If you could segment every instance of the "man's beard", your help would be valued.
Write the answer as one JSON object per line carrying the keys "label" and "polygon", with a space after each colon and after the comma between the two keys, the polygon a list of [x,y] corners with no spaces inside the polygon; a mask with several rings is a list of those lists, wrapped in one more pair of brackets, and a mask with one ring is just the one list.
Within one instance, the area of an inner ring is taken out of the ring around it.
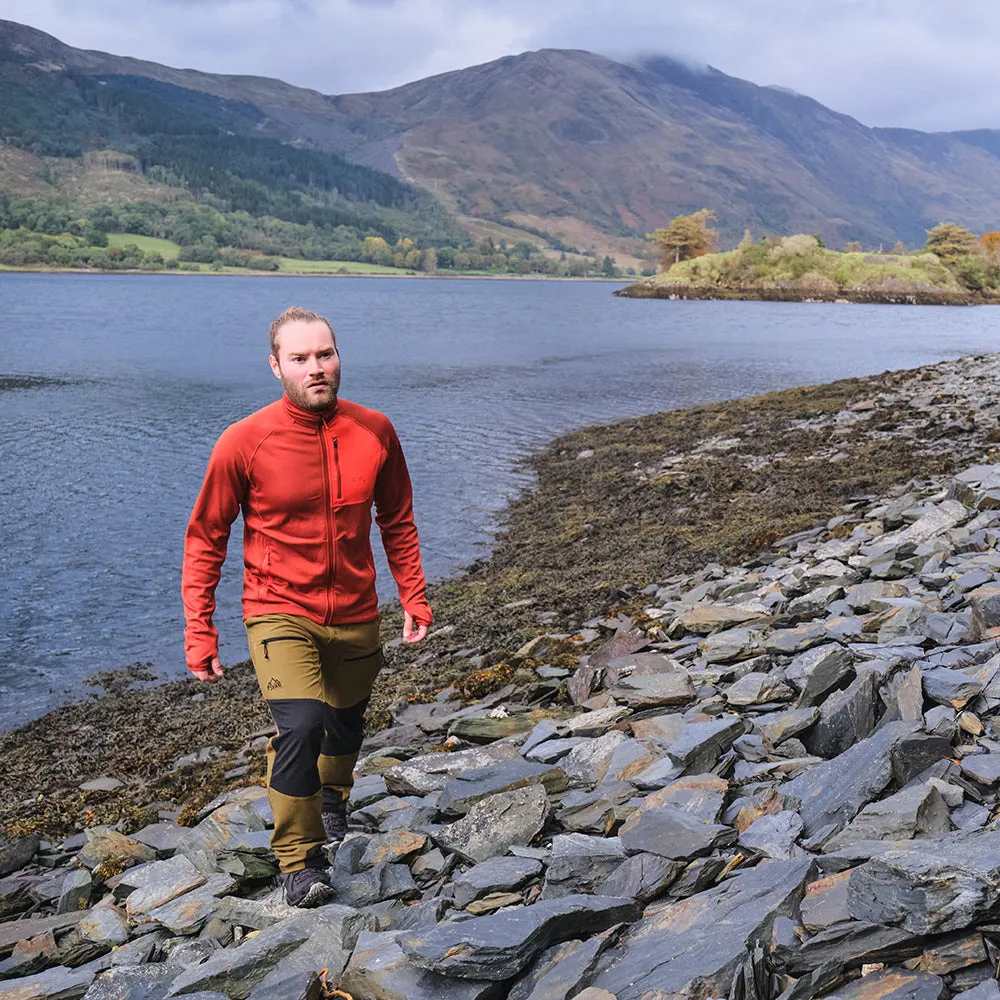
{"label": "man's beard", "polygon": [[[285,392],[291,402],[303,409],[315,412],[325,410],[336,403],[340,380],[339,375],[331,379],[316,380],[308,384],[294,383],[282,377],[281,381]],[[321,385],[330,390],[321,393],[311,392],[310,386]]]}

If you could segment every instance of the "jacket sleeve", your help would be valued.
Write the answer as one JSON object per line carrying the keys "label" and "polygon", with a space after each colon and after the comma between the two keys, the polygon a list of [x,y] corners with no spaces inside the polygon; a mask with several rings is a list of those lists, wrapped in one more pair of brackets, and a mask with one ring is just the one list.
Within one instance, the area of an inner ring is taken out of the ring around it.
{"label": "jacket sleeve", "polygon": [[231,432],[227,431],[220,437],[210,457],[203,485],[194,507],[186,530],[182,574],[182,596],[186,621],[185,638],[185,657],[189,669],[197,669],[207,665],[218,652],[218,632],[211,620],[216,606],[215,595],[227,549],[231,527],[239,511],[246,493],[247,483],[245,468]]}
{"label": "jacket sleeve", "polygon": [[411,482],[398,438],[390,423],[388,429],[387,454],[375,482],[376,521],[380,530],[389,566],[396,583],[403,609],[411,615],[415,623],[430,625],[434,618],[426,596],[426,584],[421,561],[418,537],[413,515]]}

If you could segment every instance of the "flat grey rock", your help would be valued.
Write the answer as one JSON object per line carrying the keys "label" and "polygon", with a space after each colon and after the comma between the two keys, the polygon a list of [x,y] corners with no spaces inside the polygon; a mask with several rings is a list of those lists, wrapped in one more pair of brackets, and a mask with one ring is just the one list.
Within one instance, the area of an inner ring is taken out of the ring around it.
{"label": "flat grey rock", "polygon": [[609,693],[616,701],[638,711],[652,708],[685,705],[695,700],[697,691],[686,672],[666,672],[655,674],[641,674],[635,673],[620,679],[617,684],[609,689]]}
{"label": "flat grey rock", "polygon": [[581,987],[589,981],[601,955],[616,940],[613,932],[594,936],[588,939],[563,942],[547,949],[539,955],[528,970],[515,982],[508,995],[508,1000],[566,1000],[577,995]]}
{"label": "flat grey rock", "polygon": [[616,951],[617,959],[595,977],[592,986],[606,990],[619,1000],[638,1000],[653,996],[681,996],[696,983],[701,997],[725,997],[751,941],[765,939],[776,916],[792,911],[813,869],[810,861],[778,861],[764,863],[714,888],[677,903],[660,907],[627,929]]}
{"label": "flat grey rock", "polygon": [[418,967],[408,960],[398,942],[399,933],[375,933],[366,931],[361,934],[350,960],[340,980],[340,988],[356,998],[376,998],[380,1000],[499,1000],[506,995],[506,983],[493,979],[481,980],[448,978]]}
{"label": "flat grey rock", "polygon": [[478,802],[459,820],[435,832],[434,839],[447,850],[458,854],[468,862],[478,863],[503,853],[513,844],[528,845],[544,827],[551,810],[547,794],[541,785],[533,784],[512,791],[500,792]]}
{"label": "flat grey rock", "polygon": [[782,790],[786,797],[799,801],[805,832],[808,836],[829,835],[850,821],[866,805],[884,791],[892,779],[891,749],[894,744],[916,731],[917,723],[897,722],[888,724],[832,760],[816,766],[786,784]]}
{"label": "flat grey rock", "polygon": [[558,767],[528,762],[519,759],[512,761],[504,761],[482,768],[471,770],[450,779],[442,790],[438,805],[440,812],[464,815],[478,802],[498,793],[510,791],[530,785],[541,785],[549,792],[558,791],[566,787],[567,781],[566,773]]}
{"label": "flat grey rock", "polygon": [[26,867],[33,859],[39,848],[39,839],[37,835],[31,834],[26,836],[9,840],[0,837],[0,876],[6,876]]}
{"label": "flat grey rock", "polygon": [[621,843],[629,853],[645,852],[659,855],[672,860],[691,859],[708,853],[719,845],[732,842],[735,838],[735,831],[724,825],[704,822],[674,803],[669,803],[658,807],[640,808],[627,819],[620,831]]}
{"label": "flat grey rock", "polygon": [[626,852],[619,838],[590,836],[582,833],[558,834],[553,838],[551,856],[546,872],[542,898],[546,899],[595,891],[594,887],[601,879],[617,869],[626,858]]}
{"label": "flat grey rock", "polygon": [[795,844],[803,829],[801,817],[794,811],[785,810],[776,814],[763,816],[757,820],[739,834],[738,842],[741,846],[758,852],[769,858],[776,859],[787,859],[796,856]]}
{"label": "flat grey rock", "polygon": [[517,760],[520,756],[516,748],[504,745],[489,747],[478,747],[452,753],[436,753],[419,756],[391,768],[382,776],[388,793],[396,796],[419,795],[441,790],[453,777],[488,766],[500,760]]}
{"label": "flat grey rock", "polygon": [[543,872],[543,865],[536,860],[513,857],[494,857],[476,865],[453,878],[455,889],[454,899],[456,907],[463,908],[473,901],[492,892],[518,890]]}
{"label": "flat grey rock", "polygon": [[767,673],[751,672],[743,676],[725,690],[725,696],[729,704],[744,707],[759,705],[790,700],[794,695],[793,689],[779,676]]}
{"label": "flat grey rock", "polygon": [[167,995],[171,982],[176,976],[176,970],[163,964],[140,966],[119,966],[102,973],[97,977],[84,995],[84,1000],[163,1000]]}
{"label": "flat grey rock", "polygon": [[937,976],[929,974],[902,970],[886,970],[871,973],[866,977],[836,989],[836,996],[843,1000],[939,1000],[947,994],[944,980]]}
{"label": "flat grey rock", "polygon": [[443,923],[426,932],[403,932],[398,940],[405,954],[417,966],[446,976],[468,979],[485,977],[498,980],[510,979],[519,974],[538,951],[554,943],[595,934],[623,921],[630,922],[639,916],[639,908],[634,900],[614,897],[576,895],[553,900],[542,900],[529,907],[516,907],[453,924]]}
{"label": "flat grey rock", "polygon": [[639,853],[628,858],[610,873],[597,881],[594,886],[595,894],[630,897],[642,903],[647,903],[665,892],[685,869],[685,862],[675,861],[648,853]]}
{"label": "flat grey rock", "polygon": [[852,873],[848,893],[849,910],[853,918],[889,926],[898,926],[910,932],[924,934],[958,930],[969,926],[1000,901],[1000,831],[985,830],[968,833],[962,832],[917,842],[907,851],[893,851],[865,862]]}
{"label": "flat grey rock", "polygon": [[13,980],[0,981],[0,1000],[75,1000],[85,995],[96,974],[94,969],[86,966],[71,969],[64,966],[58,966],[39,973]]}
{"label": "flat grey rock", "polygon": [[949,810],[939,792],[929,784],[916,784],[893,795],[864,807],[850,824],[825,845],[826,850],[835,850],[859,841],[881,840],[902,841],[917,837],[935,837],[948,833],[951,829]]}
{"label": "flat grey rock", "polygon": [[745,731],[746,724],[740,716],[727,714],[708,721],[687,723],[678,738],[668,745],[667,752],[670,759],[692,773],[703,773],[716,765],[720,756],[730,748],[735,740]]}

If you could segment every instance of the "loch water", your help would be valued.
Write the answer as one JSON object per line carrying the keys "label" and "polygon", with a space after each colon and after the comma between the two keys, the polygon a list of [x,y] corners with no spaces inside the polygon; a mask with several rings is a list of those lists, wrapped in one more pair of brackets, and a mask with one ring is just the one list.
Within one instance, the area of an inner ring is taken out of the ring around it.
{"label": "loch water", "polygon": [[[212,444],[226,425],[275,399],[279,388],[267,365],[267,325],[286,305],[297,304],[329,315],[336,329],[343,363],[342,396],[385,412],[396,425],[410,468],[427,577],[440,580],[487,553],[497,511],[531,480],[518,460],[568,428],[787,387],[916,366],[958,356],[1000,350],[1000,309],[638,300],[614,298],[611,283],[566,281],[22,274],[0,273],[0,720],[0,732],[65,701],[86,697],[84,678],[100,670],[148,660],[163,678],[184,674],[179,580],[183,532]],[[217,598],[223,662],[247,656],[238,603],[242,565],[237,524]],[[392,597],[393,586],[379,554],[381,597]],[[11,384],[9,374],[37,377]]]}

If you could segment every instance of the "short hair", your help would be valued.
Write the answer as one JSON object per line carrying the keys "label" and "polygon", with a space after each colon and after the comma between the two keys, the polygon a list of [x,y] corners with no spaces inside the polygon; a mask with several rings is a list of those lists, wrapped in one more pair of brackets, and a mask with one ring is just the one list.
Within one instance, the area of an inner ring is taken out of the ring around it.
{"label": "short hair", "polygon": [[336,348],[335,334],[328,319],[318,313],[295,306],[284,309],[284,311],[270,325],[270,349],[273,356],[277,359],[279,348],[278,335],[282,326],[290,322],[311,322],[318,321],[324,323],[330,332]]}

